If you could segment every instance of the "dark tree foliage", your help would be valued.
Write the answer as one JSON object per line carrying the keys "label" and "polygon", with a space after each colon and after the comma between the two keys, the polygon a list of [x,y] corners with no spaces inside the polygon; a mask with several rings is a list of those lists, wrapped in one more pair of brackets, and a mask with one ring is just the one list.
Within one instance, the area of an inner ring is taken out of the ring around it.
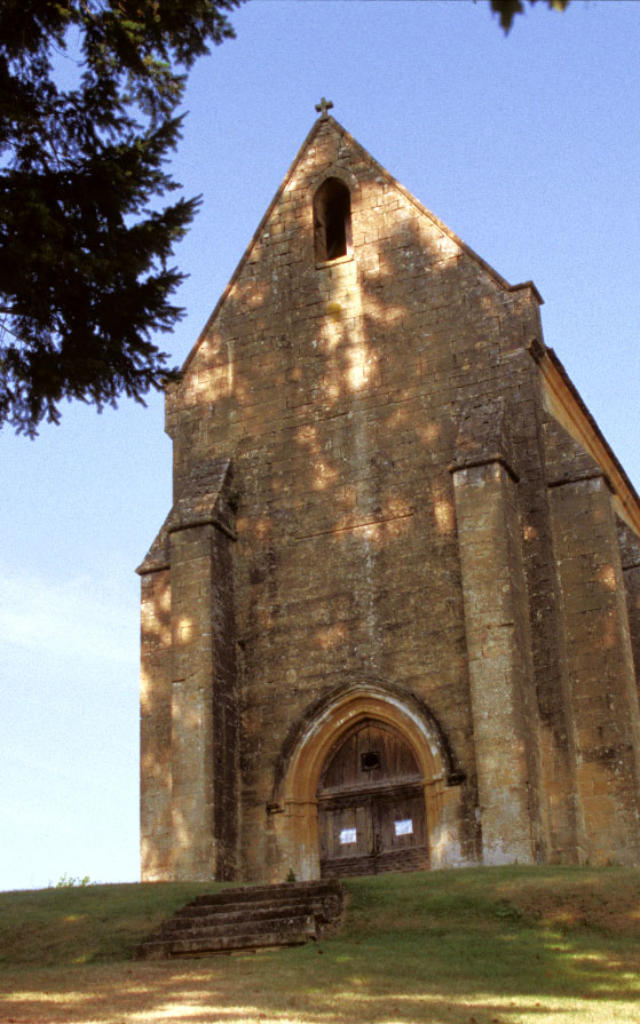
{"label": "dark tree foliage", "polygon": [[183,277],[169,262],[174,244],[185,234],[199,201],[180,197],[165,205],[158,201],[179,187],[164,168],[180,136],[181,119],[177,111],[183,94],[186,71],[210,46],[234,35],[227,16],[242,0],[0,0],[0,421],[32,436],[43,419],[58,423],[62,399],[79,399],[102,408],[124,394],[140,401],[149,388],[160,388],[170,373],[168,358],[152,341],[157,331],[169,331],[183,313],[170,299]]}
{"label": "dark tree foliage", "polygon": [[[500,23],[505,32],[508,33],[512,25],[513,20],[516,14],[523,13],[525,9],[524,0],[490,0],[492,10],[499,15]],[[560,11],[565,10],[571,0],[546,0],[547,5],[552,9]],[[527,0],[531,5],[535,4],[538,0]]]}

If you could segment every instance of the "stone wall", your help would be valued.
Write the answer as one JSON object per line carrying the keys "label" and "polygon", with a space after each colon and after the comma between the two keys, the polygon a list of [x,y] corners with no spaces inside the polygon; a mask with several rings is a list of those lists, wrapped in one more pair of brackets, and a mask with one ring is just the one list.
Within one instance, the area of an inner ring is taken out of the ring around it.
{"label": "stone wall", "polygon": [[[333,119],[317,121],[167,400],[167,428],[174,445],[174,509],[143,565],[143,876],[283,880],[295,856],[297,828],[309,830],[312,811],[272,806],[276,776],[292,736],[333,693],[391,691],[406,703],[417,699],[447,747],[456,771],[424,782],[440,787],[428,813],[443,817],[440,863],[637,858],[637,704],[632,703],[634,668],[628,610],[632,608],[638,648],[638,561],[628,563],[626,602],[609,492],[579,478],[587,455],[568,435],[563,447],[544,408],[538,295],[532,284],[512,288],[392,179]],[[327,177],[337,178],[351,190],[351,246],[344,256],[317,264],[314,241],[314,193]],[[217,467],[203,483],[201,466]]]}

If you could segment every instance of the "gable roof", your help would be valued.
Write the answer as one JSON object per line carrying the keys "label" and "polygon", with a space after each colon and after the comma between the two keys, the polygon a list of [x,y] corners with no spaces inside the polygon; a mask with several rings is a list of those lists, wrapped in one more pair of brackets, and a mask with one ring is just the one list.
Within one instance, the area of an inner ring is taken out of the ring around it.
{"label": "gable roof", "polygon": [[314,123],[304,140],[272,200],[267,208],[235,270],[182,366],[181,373],[185,372],[194,358],[202,342],[214,323],[218,314],[249,258],[265,226],[308,149],[312,144],[321,127],[327,125],[338,134],[361,155],[387,183],[396,189],[424,216],[479,266],[498,288],[511,292],[526,288],[531,289],[538,303],[543,304],[543,300],[532,280],[511,286],[502,276],[463,241],[394,177],[334,118],[328,115],[321,115]]}

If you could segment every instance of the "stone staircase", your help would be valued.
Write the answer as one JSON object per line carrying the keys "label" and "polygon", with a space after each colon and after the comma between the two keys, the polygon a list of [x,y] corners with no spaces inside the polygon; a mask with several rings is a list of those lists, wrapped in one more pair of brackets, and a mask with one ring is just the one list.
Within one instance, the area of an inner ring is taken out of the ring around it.
{"label": "stone staircase", "polygon": [[200,896],[179,910],[154,933],[142,942],[134,952],[134,959],[154,959],[180,957],[192,957],[269,947],[302,944],[337,930],[340,924],[343,906],[344,890],[337,880],[319,881],[227,889],[215,894]]}

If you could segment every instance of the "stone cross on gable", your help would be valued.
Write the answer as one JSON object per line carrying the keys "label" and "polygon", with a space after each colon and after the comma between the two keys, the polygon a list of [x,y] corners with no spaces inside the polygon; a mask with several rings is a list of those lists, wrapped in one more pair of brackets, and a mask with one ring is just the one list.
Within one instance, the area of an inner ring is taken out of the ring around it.
{"label": "stone cross on gable", "polygon": [[321,119],[326,119],[328,116],[328,110],[332,109],[334,105],[332,101],[328,101],[322,96],[320,103],[315,105],[315,109],[321,114]]}

